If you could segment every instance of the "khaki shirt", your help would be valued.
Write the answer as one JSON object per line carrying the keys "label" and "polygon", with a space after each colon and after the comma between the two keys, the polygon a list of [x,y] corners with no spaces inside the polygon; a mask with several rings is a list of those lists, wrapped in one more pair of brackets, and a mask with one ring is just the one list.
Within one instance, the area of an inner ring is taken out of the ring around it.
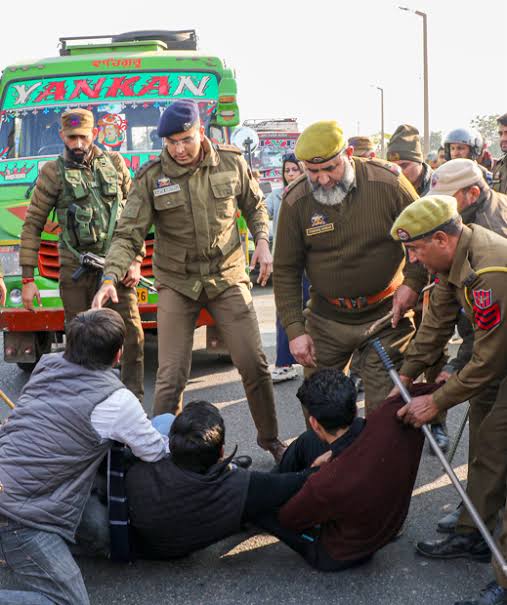
{"label": "khaki shirt", "polygon": [[403,281],[418,293],[427,281],[427,272],[411,264],[405,265],[405,255],[401,242],[395,242],[389,235],[393,223],[402,210],[417,198],[417,194],[397,165],[375,159],[369,160],[354,157],[355,183],[352,189],[341,203],[335,206],[327,206],[316,201],[306,177],[301,177],[289,186],[283,197],[278,222],[273,276],[277,311],[290,339],[304,334],[304,321],[301,288],[302,275],[305,270],[312,286],[310,305],[312,311],[324,317],[349,324],[372,321],[386,314],[392,304],[392,294],[381,301],[361,308],[343,309],[330,303],[329,299],[373,296],[383,291],[394,281]]}
{"label": "khaki shirt", "polygon": [[[34,269],[38,264],[38,253],[41,240],[41,236],[51,211],[56,208],[59,199],[63,192],[63,183],[57,161],[49,161],[43,166],[36,182],[21,234],[20,261],[24,277],[33,277]],[[118,180],[124,199],[126,199],[131,185],[131,176],[122,156],[116,152],[107,152],[118,174]],[[73,168],[77,167],[84,171],[87,179],[93,178],[92,167],[94,159],[101,156],[103,152],[94,145],[92,149],[90,161],[85,165],[71,163]],[[79,264],[76,258],[62,243],[59,248],[60,264],[67,267],[74,268]],[[141,253],[138,260],[142,260],[145,253]],[[58,229],[56,222],[53,226],[53,230]]]}
{"label": "khaki shirt", "polygon": [[507,153],[502,158],[497,161],[495,167],[493,171],[492,184],[492,188],[496,191],[507,195]]}
{"label": "khaki shirt", "polygon": [[448,275],[437,274],[438,282],[432,293],[428,310],[419,329],[406,354],[400,374],[414,378],[436,363],[453,332],[458,312],[462,308],[474,327],[474,341],[472,358],[462,369],[452,376],[432,397],[439,409],[447,409],[476,395],[492,380],[504,377],[507,373],[507,331],[504,326],[507,310],[507,272],[488,272],[478,276],[476,272],[487,267],[507,267],[507,241],[499,235],[474,224],[463,228],[454,259]]}
{"label": "khaki shirt", "polygon": [[155,240],[153,260],[153,271],[158,285],[167,286],[194,300],[198,299],[204,289],[209,298],[215,297],[232,285],[248,281],[237,223],[238,209],[244,214],[255,241],[261,238],[269,240],[268,217],[262,193],[239,150],[231,146],[219,146],[215,149],[206,138],[203,143],[203,158],[196,166],[190,167],[178,165],[164,148],[159,158],[139,170],[106,258],[104,274],[118,282],[128,268],[128,259],[138,252],[152,224],[155,228]]}

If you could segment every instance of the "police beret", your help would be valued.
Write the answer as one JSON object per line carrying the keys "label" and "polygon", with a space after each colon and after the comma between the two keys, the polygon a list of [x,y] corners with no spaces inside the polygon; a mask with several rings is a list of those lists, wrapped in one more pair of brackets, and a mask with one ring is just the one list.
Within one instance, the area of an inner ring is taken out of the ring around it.
{"label": "police beret", "polygon": [[94,117],[92,112],[82,108],[78,108],[66,111],[61,116],[61,128],[64,135],[88,135],[94,129]]}
{"label": "police beret", "polygon": [[435,195],[433,196],[426,196],[418,199],[413,202],[403,210],[394,223],[391,230],[391,237],[397,241],[408,242],[420,239],[429,235],[442,227],[452,219],[459,216],[457,206],[457,202],[455,198],[447,195]]}
{"label": "police beret", "polygon": [[484,181],[483,174],[477,163],[470,159],[458,158],[449,161],[441,165],[432,175],[429,195],[438,194],[453,195],[459,190]]}
{"label": "police beret", "polygon": [[157,130],[158,136],[162,138],[167,137],[173,134],[188,131],[194,124],[198,122],[200,117],[197,103],[189,99],[184,99],[175,101],[165,109],[160,118]]}
{"label": "police beret", "polygon": [[300,160],[312,163],[323,163],[335,157],[345,146],[345,139],[342,130],[335,120],[317,122],[307,127],[298,138],[295,149],[295,155]]}
{"label": "police beret", "polygon": [[399,126],[393,134],[387,146],[387,160],[396,162],[402,160],[423,163],[423,154],[418,129],[413,126],[406,124]]}

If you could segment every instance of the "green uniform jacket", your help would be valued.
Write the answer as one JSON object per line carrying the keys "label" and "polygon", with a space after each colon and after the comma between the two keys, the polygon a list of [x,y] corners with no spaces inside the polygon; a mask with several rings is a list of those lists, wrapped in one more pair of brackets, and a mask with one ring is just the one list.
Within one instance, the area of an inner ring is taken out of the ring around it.
{"label": "green uniform jacket", "polygon": [[245,271],[245,261],[236,220],[239,208],[247,220],[249,229],[256,241],[260,238],[269,239],[268,216],[262,194],[239,150],[231,146],[219,146],[215,149],[206,137],[203,142],[203,158],[196,166],[190,167],[178,165],[164,148],[159,159],[147,164],[138,171],[125,208],[114,235],[111,247],[106,257],[105,275],[117,281],[125,274],[129,258],[138,253],[151,226],[155,226],[153,269],[157,284],[169,287],[194,300],[198,299],[204,289],[209,298],[215,297],[232,285],[249,281]]}
{"label": "green uniform jacket", "polygon": [[[445,346],[453,332],[458,311],[462,308],[474,327],[474,340],[472,358],[462,369],[452,376],[432,397],[439,409],[447,409],[476,395],[492,380],[503,377],[507,374],[507,331],[504,326],[507,310],[507,272],[488,272],[478,276],[476,272],[487,267],[507,267],[507,240],[499,235],[476,225],[463,228],[454,259],[448,275],[438,274],[438,282],[432,293],[428,310],[419,329],[406,354],[400,374],[415,378],[438,360]],[[465,295],[465,289],[468,293],[468,302]]]}
{"label": "green uniform jacket", "polygon": [[[38,255],[41,239],[41,234],[52,210],[56,208],[59,199],[63,192],[63,183],[57,161],[49,161],[42,167],[34,189],[21,234],[20,261],[24,277],[32,277],[38,262]],[[121,188],[123,199],[126,199],[131,185],[131,177],[124,160],[118,152],[107,152],[118,174],[118,183]],[[78,261],[60,240],[59,250],[61,267],[66,266],[71,270],[79,265]],[[86,173],[85,178],[93,178],[91,167],[95,158],[100,156],[104,153],[94,145],[92,149],[91,157],[86,166],[72,164],[73,169],[78,167]],[[139,255],[138,261],[143,259],[144,252]]]}
{"label": "green uniform jacket", "polygon": [[329,303],[328,299],[374,296],[384,290],[397,278],[418,293],[427,281],[427,273],[420,267],[406,263],[402,244],[391,239],[389,233],[393,223],[402,210],[417,198],[415,190],[396,165],[376,159],[355,158],[351,160],[355,170],[355,185],[343,201],[335,206],[323,205],[315,200],[306,177],[301,177],[290,186],[283,197],[277,229],[274,265],[274,287],[277,311],[290,340],[304,333],[301,280],[305,269],[311,284],[310,308],[318,315],[341,322],[350,324],[374,321],[387,313],[392,303],[392,295],[380,302],[357,309],[343,309]]}
{"label": "green uniform jacket", "polygon": [[507,195],[507,153],[502,158],[498,160],[493,171],[492,187],[494,190]]}

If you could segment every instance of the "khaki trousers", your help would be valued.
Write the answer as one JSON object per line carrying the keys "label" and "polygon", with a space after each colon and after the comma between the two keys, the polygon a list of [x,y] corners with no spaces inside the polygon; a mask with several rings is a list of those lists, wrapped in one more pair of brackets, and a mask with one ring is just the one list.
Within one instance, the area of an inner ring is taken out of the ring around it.
{"label": "khaki trousers", "polygon": [[[120,283],[116,286],[119,303],[107,305],[116,311],[121,315],[126,327],[126,334],[121,362],[121,379],[125,386],[134,393],[139,400],[143,402],[144,392],[144,334],[137,302],[136,288],[127,288]],[[73,281],[69,273],[62,270],[60,282],[60,292],[63,304],[66,324],[70,321],[79,313],[91,308],[92,300],[99,286],[97,274],[90,272],[83,274],[77,282]]]}
{"label": "khaki trousers", "polygon": [[[469,459],[467,492],[478,513],[490,530],[494,529],[498,511],[505,505],[507,473],[507,377],[499,383],[496,381],[486,387],[481,394],[470,400],[469,435]],[[463,508],[458,523],[457,531],[464,533],[474,530],[475,526],[467,510]]]}
{"label": "khaki trousers", "polygon": [[274,400],[273,388],[266,358],[262,348],[261,337],[251,295],[247,285],[242,283],[230,287],[216,298],[209,300],[205,295],[195,301],[167,287],[160,288],[158,306],[158,355],[159,365],[156,381],[153,412],[155,416],[165,412],[178,413],[182,411],[182,397],[190,372],[195,323],[201,309],[205,306],[214,319],[218,329],[230,353],[233,362],[241,376],[251,414],[258,432],[258,440],[270,440],[278,437],[278,430]]}
{"label": "khaki trousers", "polygon": [[[306,331],[313,339],[316,351],[317,369],[324,368],[335,368],[347,371],[353,352],[357,350],[357,368],[364,384],[366,413],[373,411],[387,396],[394,386],[386,369],[365,334],[369,328],[376,320],[360,324],[343,324],[317,315],[307,308],[304,312],[306,319]],[[415,328],[411,316],[405,316],[394,330],[389,323],[373,335],[379,338],[396,367],[401,367],[403,355],[415,332]],[[310,375],[316,369],[305,369],[305,375]]]}

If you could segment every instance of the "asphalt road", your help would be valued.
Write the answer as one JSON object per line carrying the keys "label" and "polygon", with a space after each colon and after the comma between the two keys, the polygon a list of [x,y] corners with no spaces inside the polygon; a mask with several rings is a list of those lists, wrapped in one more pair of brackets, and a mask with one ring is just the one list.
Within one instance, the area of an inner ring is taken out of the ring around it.
{"label": "asphalt road", "polygon": [[[248,533],[240,534],[182,560],[171,562],[139,561],[127,567],[101,560],[79,559],[93,605],[144,605],[161,604],[200,605],[321,604],[365,605],[452,604],[459,598],[471,597],[493,577],[490,565],[460,560],[443,562],[425,559],[414,554],[414,545],[417,541],[437,538],[434,528],[437,519],[455,506],[458,498],[436,459],[428,453],[426,445],[404,534],[377,554],[368,564],[354,570],[333,574],[315,572],[295,554],[270,536]],[[226,420],[228,451],[237,443],[241,452],[252,455],[255,469],[270,470],[272,458],[256,446],[254,429],[237,371],[225,362],[196,349],[194,354],[192,374],[185,396],[186,402],[196,398],[209,400],[220,408]],[[300,379],[275,386],[280,431],[282,439],[293,439],[305,428],[296,393]],[[274,311],[272,290],[255,288],[255,300],[265,347],[270,361],[274,359]],[[14,366],[0,362],[0,386],[15,401],[28,376]],[[156,363],[156,342],[149,337],[146,347],[146,400],[151,404]],[[466,472],[467,437],[466,433],[454,461],[456,471],[463,477]],[[449,420],[450,432],[454,434],[463,413],[462,407],[451,411]],[[0,577],[1,587],[12,587],[12,580],[5,572]],[[196,348],[203,339],[197,334]],[[0,406],[3,416],[5,406]]]}

